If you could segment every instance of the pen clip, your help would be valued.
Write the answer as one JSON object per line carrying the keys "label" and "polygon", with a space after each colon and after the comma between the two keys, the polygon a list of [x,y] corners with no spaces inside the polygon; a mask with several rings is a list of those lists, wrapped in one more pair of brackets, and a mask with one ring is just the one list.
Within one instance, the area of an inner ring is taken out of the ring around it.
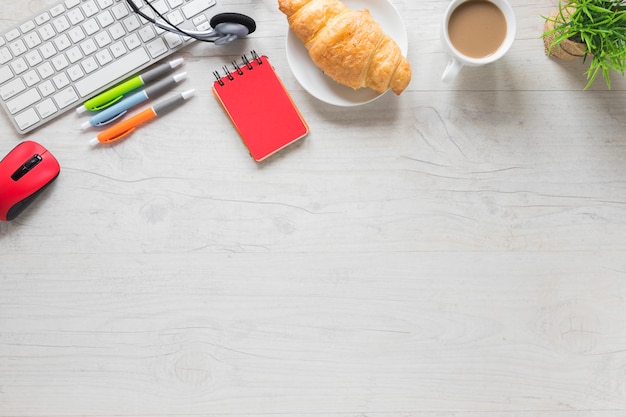
{"label": "pen clip", "polygon": [[131,127],[131,128],[125,131],[119,135],[101,142],[106,144],[118,141],[129,135],[135,130],[136,130],[136,127]]}
{"label": "pen clip", "polygon": [[112,122],[118,119],[124,115],[129,111],[127,110],[125,110],[121,112],[107,120],[94,124],[94,127],[98,127],[103,126]]}
{"label": "pen clip", "polygon": [[91,111],[98,111],[106,108],[114,104],[123,98],[123,95],[120,95],[114,99],[102,105],[96,107],[92,107],[88,109]]}

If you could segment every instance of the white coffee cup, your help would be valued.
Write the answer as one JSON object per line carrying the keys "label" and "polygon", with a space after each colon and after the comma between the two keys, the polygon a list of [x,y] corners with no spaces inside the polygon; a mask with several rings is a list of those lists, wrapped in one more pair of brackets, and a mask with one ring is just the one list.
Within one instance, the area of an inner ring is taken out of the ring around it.
{"label": "white coffee cup", "polygon": [[[507,0],[453,0],[448,6],[445,13],[441,29],[441,38],[444,48],[450,57],[449,62],[443,73],[442,78],[443,82],[451,82],[456,78],[463,66],[479,66],[494,62],[502,57],[510,48],[514,40],[516,31],[516,21],[512,6]],[[449,26],[450,18],[455,10],[461,5],[471,1],[487,1],[498,7],[504,16],[506,24],[506,33],[503,40],[494,52],[481,57],[473,57],[463,53],[456,48],[450,39]]]}

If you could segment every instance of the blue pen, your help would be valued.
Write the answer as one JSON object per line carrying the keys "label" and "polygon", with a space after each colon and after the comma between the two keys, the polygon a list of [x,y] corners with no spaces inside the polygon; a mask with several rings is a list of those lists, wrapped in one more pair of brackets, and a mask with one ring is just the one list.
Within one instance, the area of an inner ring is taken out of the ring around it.
{"label": "blue pen", "polygon": [[97,127],[105,125],[119,119],[127,113],[129,109],[145,101],[158,95],[171,88],[178,83],[186,78],[187,73],[183,72],[164,79],[148,86],[142,90],[126,97],[119,102],[93,116],[87,121],[82,124],[82,129],[86,129],[92,126]]}

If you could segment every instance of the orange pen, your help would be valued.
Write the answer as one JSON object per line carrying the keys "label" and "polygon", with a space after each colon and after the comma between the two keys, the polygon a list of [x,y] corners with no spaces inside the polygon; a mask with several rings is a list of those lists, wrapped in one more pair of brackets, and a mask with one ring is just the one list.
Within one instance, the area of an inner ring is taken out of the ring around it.
{"label": "orange pen", "polygon": [[111,127],[103,131],[90,141],[90,145],[94,146],[100,143],[108,144],[122,139],[132,133],[138,126],[155,118],[159,117],[176,108],[193,95],[195,90],[192,89],[157,103],[151,107],[142,111],[134,116]]}

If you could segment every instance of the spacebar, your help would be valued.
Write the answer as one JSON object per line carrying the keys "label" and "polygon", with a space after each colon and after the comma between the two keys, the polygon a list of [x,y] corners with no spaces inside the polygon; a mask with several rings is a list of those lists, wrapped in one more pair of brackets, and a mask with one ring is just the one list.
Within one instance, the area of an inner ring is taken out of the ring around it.
{"label": "spacebar", "polygon": [[81,97],[85,97],[102,87],[130,73],[149,61],[149,57],[144,48],[138,48],[133,51],[119,58],[106,67],[104,67],[99,70],[80,80],[75,83],[76,88]]}

